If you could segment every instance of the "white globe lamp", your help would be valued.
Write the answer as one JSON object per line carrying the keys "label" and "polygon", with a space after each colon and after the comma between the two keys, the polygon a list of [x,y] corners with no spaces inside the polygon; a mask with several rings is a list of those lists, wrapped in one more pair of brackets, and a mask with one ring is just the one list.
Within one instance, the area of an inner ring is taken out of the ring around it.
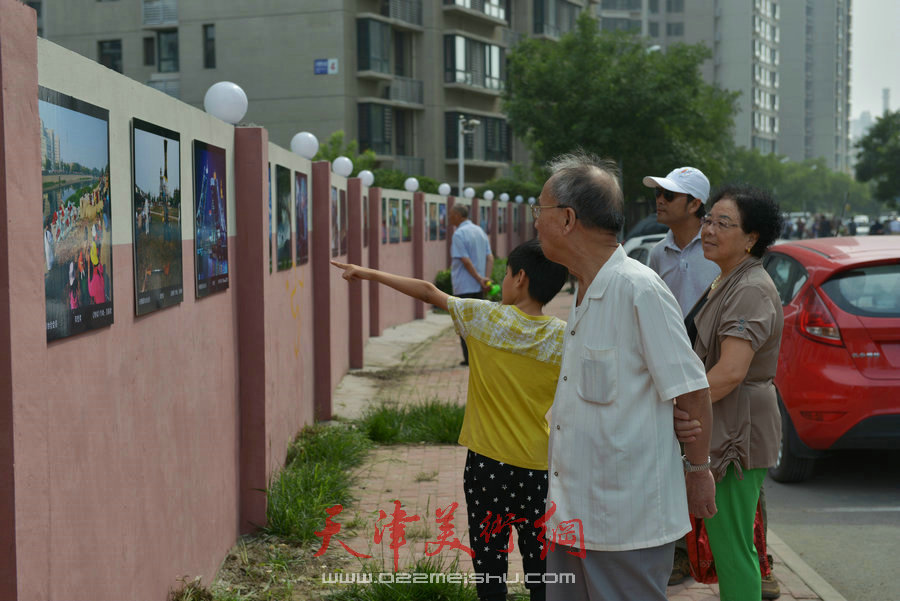
{"label": "white globe lamp", "polygon": [[536,201],[535,197],[529,197],[528,199],[528,203],[529,205],[533,205],[537,202]]}
{"label": "white globe lamp", "polygon": [[504,202],[507,202],[509,199],[509,194],[505,192],[500,194],[500,200]]}
{"label": "white globe lamp", "polygon": [[294,135],[290,144],[291,151],[307,159],[312,159],[318,151],[319,143],[315,135],[309,132],[304,131]]}
{"label": "white globe lamp", "polygon": [[339,156],[332,162],[332,169],[335,174],[344,177],[349,177],[353,169],[353,163],[347,156]]}
{"label": "white globe lamp", "polygon": [[475,194],[475,192],[474,188],[470,187],[466,187],[464,191],[464,197],[470,199],[474,198]]}
{"label": "white globe lamp", "polygon": [[516,195],[515,197],[515,201],[518,205],[519,204],[523,203],[524,199],[525,198],[521,195]]}
{"label": "white globe lamp", "polygon": [[359,180],[360,179],[362,184],[366,187],[371,187],[374,182],[374,174],[369,170],[363,170],[358,173]]}
{"label": "white globe lamp", "polygon": [[404,182],[404,187],[406,191],[410,192],[414,192],[418,190],[419,184],[418,180],[414,177],[408,177]]}
{"label": "white globe lamp", "polygon": [[490,190],[486,190],[483,195],[483,198],[487,201],[492,201],[494,198],[494,192]]}
{"label": "white globe lamp", "polygon": [[235,124],[241,121],[247,111],[248,105],[247,96],[239,85],[227,81],[223,81],[213,84],[207,91],[204,98],[204,108],[206,112],[230,124]]}
{"label": "white globe lamp", "polygon": [[449,196],[451,192],[451,186],[447,183],[441,183],[438,188],[438,193],[443,196]]}

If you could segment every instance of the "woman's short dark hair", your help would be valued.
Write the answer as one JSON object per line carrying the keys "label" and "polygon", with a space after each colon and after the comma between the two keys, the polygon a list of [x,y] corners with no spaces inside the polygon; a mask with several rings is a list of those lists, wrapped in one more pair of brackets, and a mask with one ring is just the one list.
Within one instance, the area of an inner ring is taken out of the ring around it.
{"label": "woman's short dark hair", "polygon": [[546,258],[538,240],[532,239],[521,244],[511,251],[506,262],[511,275],[515,276],[520,271],[524,271],[529,279],[528,292],[531,297],[543,305],[547,304],[561,289],[568,279],[568,272],[567,268]]}
{"label": "woman's short dark hair", "polygon": [[551,189],[558,204],[574,208],[577,218],[589,227],[618,232],[624,225],[624,205],[623,194],[618,180],[619,172],[615,163],[598,157],[582,150],[578,150],[572,153],[561,155],[553,159],[549,165],[552,175]]}
{"label": "woman's short dark hair", "polygon": [[768,247],[772,245],[782,232],[783,218],[779,205],[768,191],[745,184],[728,184],[716,190],[710,199],[708,205],[710,209],[720,200],[729,199],[735,202],[740,215],[742,230],[746,233],[758,233],[758,240],[751,249],[750,254],[758,258],[762,257]]}

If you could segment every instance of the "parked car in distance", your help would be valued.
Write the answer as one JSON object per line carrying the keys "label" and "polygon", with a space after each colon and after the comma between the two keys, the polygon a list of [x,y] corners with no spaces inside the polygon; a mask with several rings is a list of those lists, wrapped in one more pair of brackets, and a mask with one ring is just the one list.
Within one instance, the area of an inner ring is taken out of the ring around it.
{"label": "parked car in distance", "polygon": [[856,235],[868,235],[870,227],[869,224],[869,219],[867,215],[857,215],[852,218],[852,220],[856,225]]}
{"label": "parked car in distance", "polygon": [[654,212],[636,223],[628,232],[624,237],[623,242],[626,242],[632,238],[639,236],[643,236],[655,234],[665,234],[670,228],[666,225],[658,222],[656,213]]}
{"label": "parked car in distance", "polygon": [[778,482],[799,482],[811,476],[816,459],[830,450],[900,448],[900,238],[885,236],[852,236],[791,241],[774,245],[762,260],[783,302],[784,326],[775,382],[782,419],[782,434],[777,463],[768,473]]}
{"label": "parked car in distance", "polygon": [[649,263],[649,256],[650,252],[654,246],[666,237],[666,233],[648,235],[631,237],[623,243],[623,248],[628,256],[637,260],[646,265]]}

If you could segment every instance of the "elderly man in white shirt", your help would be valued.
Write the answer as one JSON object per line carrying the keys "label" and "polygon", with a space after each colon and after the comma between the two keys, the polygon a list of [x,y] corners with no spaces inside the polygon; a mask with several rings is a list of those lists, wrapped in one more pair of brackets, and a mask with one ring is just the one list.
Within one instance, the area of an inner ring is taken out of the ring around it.
{"label": "elderly man in white shirt", "polygon": [[[709,437],[712,412],[705,370],[690,346],[677,302],[658,275],[625,254],[615,237],[623,222],[623,199],[614,164],[583,153],[562,156],[551,163],[552,174],[533,209],[538,236],[547,257],[568,267],[577,280],[576,296],[569,315],[560,374],[552,411],[546,541],[558,544],[547,555],[547,573],[574,574],[574,582],[547,585],[547,600],[664,601],[675,541],[690,530],[688,511],[699,517],[710,517],[716,513],[714,480],[709,470]],[[673,399],[703,426],[693,442],[687,442],[682,458],[673,428]],[[560,535],[577,531],[580,541]]]}
{"label": "elderly man in white shirt", "polygon": [[706,289],[720,272],[719,266],[705,258],[700,237],[701,219],[705,214],[705,206],[710,190],[709,181],[701,171],[692,167],[679,167],[664,177],[647,176],[643,178],[643,185],[654,188],[658,222],[669,226],[669,232],[650,252],[649,267],[659,274],[678,301],[683,317],[687,315]]}

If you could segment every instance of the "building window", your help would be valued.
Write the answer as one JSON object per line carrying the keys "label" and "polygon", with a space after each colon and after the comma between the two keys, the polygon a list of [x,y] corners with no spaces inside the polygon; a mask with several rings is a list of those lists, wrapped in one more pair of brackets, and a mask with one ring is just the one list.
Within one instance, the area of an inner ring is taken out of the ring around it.
{"label": "building window", "polygon": [[534,0],[534,34],[558,37],[573,30],[579,13],[580,7],[565,0]]}
{"label": "building window", "polygon": [[684,32],[684,27],[683,23],[680,22],[676,23],[667,23],[666,28],[666,32],[667,36],[672,36],[674,37],[679,36],[683,36]]}
{"label": "building window", "polygon": [[502,89],[505,81],[505,54],[503,49],[498,46],[469,39],[462,36],[452,35],[445,35],[445,82],[452,83],[462,83],[497,90]]}
{"label": "building window", "polygon": [[641,25],[640,20],[634,20],[626,18],[603,18],[601,21],[601,29],[604,31],[631,31],[640,32]]}
{"label": "building window", "polygon": [[387,155],[392,155],[392,107],[383,105],[371,103],[359,103],[358,108],[358,135],[361,150],[372,149],[376,154]]}
{"label": "building window", "polygon": [[684,13],[684,0],[666,0],[666,11],[669,13]]}
{"label": "building window", "polygon": [[121,40],[110,40],[108,41],[98,41],[98,62],[103,65],[122,74],[122,44]]}
{"label": "building window", "polygon": [[163,73],[179,71],[178,30],[167,30],[158,32],[157,37],[158,61],[157,59],[158,71]]}
{"label": "building window", "polygon": [[659,11],[659,0],[649,0],[649,10],[651,14],[657,14]]}
{"label": "building window", "polygon": [[358,42],[357,46],[358,52],[358,69],[363,71],[370,70],[390,74],[391,27],[386,23],[371,19],[360,19],[357,23]]}
{"label": "building window", "polygon": [[648,24],[649,35],[652,37],[659,37],[659,23],[655,21],[650,21]]}
{"label": "building window", "polygon": [[617,10],[640,11],[642,2],[639,0],[602,0],[601,7],[604,10]]}
{"label": "building window", "polygon": [[[498,118],[469,115],[462,115],[467,118],[475,117],[480,120],[481,124],[475,128],[475,133],[464,135],[465,157],[468,159],[486,161],[509,162],[511,157],[511,134],[506,121]],[[458,159],[458,127],[460,112],[447,112],[445,116],[445,159]]]}
{"label": "building window", "polygon": [[155,37],[145,37],[143,40],[143,64],[146,66],[151,66],[155,65],[156,55],[156,41]]}
{"label": "building window", "polygon": [[215,24],[208,24],[203,26],[203,42],[204,64],[204,68],[208,69],[212,69],[216,68],[215,37]]}

